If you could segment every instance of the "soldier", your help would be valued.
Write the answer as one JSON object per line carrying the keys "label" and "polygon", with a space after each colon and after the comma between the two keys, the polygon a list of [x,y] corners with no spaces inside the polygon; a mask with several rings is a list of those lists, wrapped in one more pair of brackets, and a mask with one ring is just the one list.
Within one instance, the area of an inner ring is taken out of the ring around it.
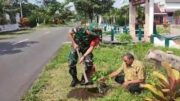
{"label": "soldier", "polygon": [[[84,63],[85,67],[85,72],[87,76],[88,80],[90,78],[91,72],[93,68],[93,56],[92,52],[96,45],[98,45],[98,44],[100,40],[99,35],[98,36],[96,32],[95,34],[94,26],[90,25],[89,27],[89,23],[86,23],[86,24],[84,27],[82,24],[85,24],[83,23],[80,24],[82,25],[79,27],[73,28],[69,33],[69,37],[72,43],[72,47],[71,51],[69,55],[69,72],[72,77],[71,87],[75,87],[79,82],[78,78],[77,77],[77,71],[76,66],[78,59],[77,49],[82,55],[80,58],[79,63]],[[84,77],[83,76],[81,81],[83,81]]]}

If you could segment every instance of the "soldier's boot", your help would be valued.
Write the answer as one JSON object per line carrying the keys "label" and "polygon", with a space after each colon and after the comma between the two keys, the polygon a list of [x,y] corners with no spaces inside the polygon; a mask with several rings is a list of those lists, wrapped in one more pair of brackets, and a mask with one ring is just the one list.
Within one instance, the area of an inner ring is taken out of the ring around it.
{"label": "soldier's boot", "polygon": [[70,67],[69,72],[72,77],[72,81],[70,85],[71,87],[75,87],[79,82],[78,78],[77,77],[77,72],[76,68],[71,68]]}

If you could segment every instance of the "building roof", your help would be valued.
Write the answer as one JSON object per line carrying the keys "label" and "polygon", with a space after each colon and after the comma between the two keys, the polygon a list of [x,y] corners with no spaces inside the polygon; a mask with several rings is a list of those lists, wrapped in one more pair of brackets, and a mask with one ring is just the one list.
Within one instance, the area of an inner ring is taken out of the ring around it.
{"label": "building roof", "polygon": [[161,11],[156,3],[155,5],[154,3],[154,13],[161,13]]}
{"label": "building roof", "polygon": [[161,11],[158,5],[159,4],[154,4],[154,15],[166,15],[167,13]]}

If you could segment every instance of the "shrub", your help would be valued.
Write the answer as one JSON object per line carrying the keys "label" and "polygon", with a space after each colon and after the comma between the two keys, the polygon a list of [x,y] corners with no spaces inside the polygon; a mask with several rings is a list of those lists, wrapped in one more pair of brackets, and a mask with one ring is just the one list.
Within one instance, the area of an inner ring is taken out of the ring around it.
{"label": "shrub", "polygon": [[164,34],[162,33],[166,34],[164,33],[170,33],[170,29],[168,28],[163,27],[165,26],[157,26],[157,32],[160,34]]}
{"label": "shrub", "polygon": [[3,25],[8,23],[4,14],[0,16],[0,25]]}
{"label": "shrub", "polygon": [[170,26],[169,22],[166,22],[162,25],[166,28]]}
{"label": "shrub", "polygon": [[122,33],[124,34],[121,34],[117,36],[117,40],[121,42],[132,42],[132,37],[128,34]]}
{"label": "shrub", "polygon": [[156,84],[145,84],[141,86],[147,89],[153,93],[154,97],[153,99],[149,98],[148,98],[145,100],[152,101],[179,101],[180,97],[180,72],[174,69],[172,69],[172,68],[169,64],[165,63],[163,63],[163,68],[164,66],[167,74],[167,76],[165,76],[159,72],[155,71],[153,72],[153,76],[158,79],[159,83],[158,81]]}
{"label": "shrub", "polygon": [[23,27],[25,27],[30,25],[30,20],[27,18],[21,18],[19,24]]}

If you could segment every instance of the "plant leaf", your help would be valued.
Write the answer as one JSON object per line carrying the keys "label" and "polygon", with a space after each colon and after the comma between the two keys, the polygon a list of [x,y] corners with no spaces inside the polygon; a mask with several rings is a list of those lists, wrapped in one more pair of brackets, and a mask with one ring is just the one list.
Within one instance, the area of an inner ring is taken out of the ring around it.
{"label": "plant leaf", "polygon": [[151,91],[154,95],[156,95],[158,99],[166,100],[166,99],[161,90],[156,88],[155,86],[148,84],[145,84],[141,85],[142,87],[147,89]]}
{"label": "plant leaf", "polygon": [[179,80],[180,78],[180,72],[174,69],[172,69],[173,74],[175,78],[175,80]]}
{"label": "plant leaf", "polygon": [[157,77],[160,82],[161,85],[166,88],[169,88],[169,83],[167,78],[162,74],[160,72],[154,71],[153,74],[153,76]]}
{"label": "plant leaf", "polygon": [[150,98],[145,98],[145,101],[156,101],[154,99]]}

